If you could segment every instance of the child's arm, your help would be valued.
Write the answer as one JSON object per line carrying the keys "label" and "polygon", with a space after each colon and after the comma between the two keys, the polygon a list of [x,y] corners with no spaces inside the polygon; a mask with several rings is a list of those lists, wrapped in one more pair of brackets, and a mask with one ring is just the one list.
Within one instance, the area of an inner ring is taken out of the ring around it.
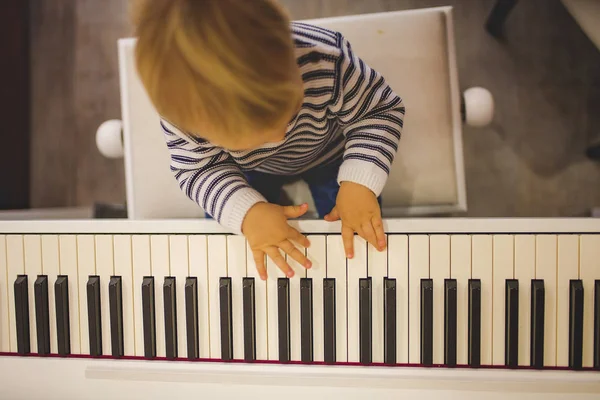
{"label": "child's arm", "polygon": [[353,252],[353,233],[357,233],[379,249],[386,248],[381,245],[384,235],[380,209],[376,199],[381,193],[387,181],[393,161],[396,155],[402,131],[405,109],[403,101],[389,86],[382,75],[371,68],[353,52],[350,43],[339,33],[338,39],[342,55],[338,61],[336,75],[336,88],[330,109],[336,115],[341,124],[346,140],[345,150],[338,177],[341,186],[335,208],[326,220],[342,219],[342,233],[347,253],[351,256]]}
{"label": "child's arm", "polygon": [[402,132],[405,109],[403,101],[389,86],[382,75],[370,67],[354,53],[349,42],[340,35],[342,55],[338,63],[336,74],[338,84],[331,109],[338,117],[346,137],[346,144],[343,163],[340,169],[339,180],[354,182],[366,186],[378,196],[385,186],[398,146]]}
{"label": "child's arm", "polygon": [[301,217],[307,210],[307,205],[283,207],[268,203],[264,197],[249,185],[240,168],[227,153],[205,141],[190,138],[168,122],[161,121],[167,144],[171,157],[171,169],[183,192],[226,228],[236,233],[245,235],[252,250],[257,268],[262,279],[266,279],[267,275],[264,260],[266,253],[287,276],[293,276],[293,271],[280,252],[280,249],[302,265],[310,267],[308,259],[292,244],[292,240],[305,247],[309,246],[308,239],[287,223],[287,219]]}
{"label": "child's arm", "polygon": [[241,170],[228,154],[221,149],[201,139],[195,139],[186,135],[175,126],[163,120],[161,124],[169,151],[171,159],[170,167],[184,193],[223,226],[235,233],[240,234],[244,217],[253,206],[260,202],[266,202],[265,198],[248,184]]}

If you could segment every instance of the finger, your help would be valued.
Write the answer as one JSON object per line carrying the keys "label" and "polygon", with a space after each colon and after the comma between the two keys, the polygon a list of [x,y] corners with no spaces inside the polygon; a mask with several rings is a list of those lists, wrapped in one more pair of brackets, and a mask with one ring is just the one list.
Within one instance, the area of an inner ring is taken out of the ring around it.
{"label": "finger", "polygon": [[354,232],[351,228],[346,225],[344,225],[341,232],[345,250],[347,258],[352,258],[354,254],[353,253]]}
{"label": "finger", "polygon": [[384,230],[383,223],[381,217],[373,217],[372,221],[373,227],[374,228],[377,239],[378,247],[379,245],[379,250],[382,251],[387,247],[386,238]]}
{"label": "finger", "polygon": [[288,218],[297,218],[301,216],[307,212],[308,208],[308,205],[309,204],[305,203],[300,205],[287,206],[283,207],[283,211],[284,215]]}
{"label": "finger", "polygon": [[263,251],[257,250],[253,250],[253,256],[255,263],[257,271],[259,275],[262,280],[266,280],[268,277],[265,265],[265,254]]}
{"label": "finger", "polygon": [[331,222],[336,221],[340,219],[339,212],[338,213],[337,207],[334,207],[332,211],[324,217],[325,220],[329,222]]}
{"label": "finger", "polygon": [[310,242],[308,238],[304,235],[294,228],[290,227],[288,234],[288,238],[296,242],[300,245],[304,247],[310,247]]}
{"label": "finger", "polygon": [[311,263],[301,251],[288,240],[286,240],[280,243],[280,248],[294,260],[299,264],[307,269],[311,267]]}
{"label": "finger", "polygon": [[294,276],[294,272],[288,264],[283,256],[277,247],[271,246],[264,249],[267,254],[285,275],[290,278]]}
{"label": "finger", "polygon": [[362,230],[361,235],[364,239],[374,247],[378,250],[379,247],[377,243],[377,239],[374,228],[373,227],[371,221],[366,222],[361,225]]}

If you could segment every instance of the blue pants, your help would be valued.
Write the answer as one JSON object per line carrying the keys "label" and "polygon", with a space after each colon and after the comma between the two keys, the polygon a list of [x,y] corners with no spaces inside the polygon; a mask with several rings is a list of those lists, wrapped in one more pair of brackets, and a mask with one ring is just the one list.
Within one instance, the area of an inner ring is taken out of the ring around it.
{"label": "blue pants", "polygon": [[322,165],[315,167],[299,175],[293,176],[274,175],[260,172],[252,171],[245,173],[247,179],[250,185],[264,196],[269,203],[278,204],[283,206],[288,205],[292,205],[289,200],[283,197],[282,187],[287,184],[300,180],[305,181],[309,188],[317,210],[319,218],[322,218],[333,210],[336,204],[336,200],[339,189],[337,178],[341,160]]}
{"label": "blue pants", "polygon": [[[277,175],[254,171],[248,171],[244,173],[249,184],[256,190],[264,196],[269,203],[285,206],[292,205],[289,199],[286,199],[282,189],[284,185],[301,180],[306,182],[311,192],[319,218],[322,218],[333,210],[336,204],[336,200],[339,190],[339,186],[337,178],[342,159],[341,159],[322,165],[320,165],[298,175],[291,176],[281,175]],[[379,203],[381,207],[381,198],[378,198]]]}

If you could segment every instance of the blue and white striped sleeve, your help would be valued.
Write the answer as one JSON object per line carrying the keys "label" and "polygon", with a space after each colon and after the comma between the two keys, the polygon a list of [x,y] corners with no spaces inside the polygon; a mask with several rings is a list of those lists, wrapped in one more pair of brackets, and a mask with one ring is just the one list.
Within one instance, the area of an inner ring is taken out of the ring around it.
{"label": "blue and white striped sleeve", "polygon": [[346,140],[343,162],[338,175],[338,182],[349,181],[366,186],[379,197],[387,181],[393,161],[396,155],[402,132],[405,110],[403,101],[389,86],[382,75],[369,66],[353,52],[351,45],[342,35],[338,34],[339,45],[342,51],[336,65],[336,81],[331,109],[341,123]]}
{"label": "blue and white striped sleeve", "polygon": [[249,185],[240,168],[229,155],[221,149],[205,141],[190,138],[183,134],[174,126],[163,120],[161,123],[170,155],[171,161],[170,167],[182,191],[223,226],[237,234],[242,234],[242,224],[246,214],[252,206],[259,202],[266,202],[265,198]]}

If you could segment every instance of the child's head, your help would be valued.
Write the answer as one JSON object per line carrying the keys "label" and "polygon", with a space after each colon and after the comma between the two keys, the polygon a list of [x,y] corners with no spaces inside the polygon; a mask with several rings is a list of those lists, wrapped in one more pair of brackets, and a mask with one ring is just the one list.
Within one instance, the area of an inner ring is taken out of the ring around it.
{"label": "child's head", "polygon": [[282,140],[288,123],[298,110],[303,100],[302,80],[295,56],[289,18],[275,0],[139,0],[135,3],[134,14],[137,41],[135,57],[139,76],[154,106],[160,115],[189,134],[203,138],[217,145],[234,150],[248,149],[264,143]]}

